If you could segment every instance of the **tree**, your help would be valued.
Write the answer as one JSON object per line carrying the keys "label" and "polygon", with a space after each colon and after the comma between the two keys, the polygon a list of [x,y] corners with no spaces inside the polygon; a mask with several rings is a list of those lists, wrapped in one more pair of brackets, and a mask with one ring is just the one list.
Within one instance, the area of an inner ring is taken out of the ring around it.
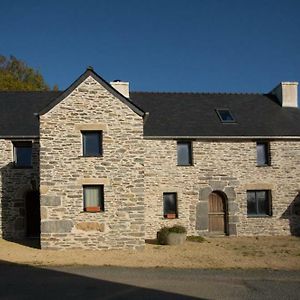
{"label": "tree", "polygon": [[[0,90],[27,91],[45,91],[49,90],[49,86],[45,82],[42,75],[36,70],[26,65],[26,63],[22,61],[11,55],[8,59],[4,56],[0,55]],[[57,84],[54,89],[58,89]]]}

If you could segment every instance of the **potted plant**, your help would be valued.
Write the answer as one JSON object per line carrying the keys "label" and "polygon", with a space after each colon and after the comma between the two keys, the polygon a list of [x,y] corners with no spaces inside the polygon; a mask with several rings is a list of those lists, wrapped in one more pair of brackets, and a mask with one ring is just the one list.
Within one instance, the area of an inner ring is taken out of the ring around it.
{"label": "potted plant", "polygon": [[159,232],[157,233],[158,243],[162,245],[178,245],[183,244],[186,239],[186,232],[187,234],[186,228],[180,225],[175,225],[171,227],[165,227],[161,228]]}

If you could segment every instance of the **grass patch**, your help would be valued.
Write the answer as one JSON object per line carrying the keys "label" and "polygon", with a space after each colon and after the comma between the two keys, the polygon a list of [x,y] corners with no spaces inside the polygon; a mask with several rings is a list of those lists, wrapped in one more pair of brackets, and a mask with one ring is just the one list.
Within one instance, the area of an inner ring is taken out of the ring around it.
{"label": "grass patch", "polygon": [[206,241],[204,237],[200,236],[188,236],[187,239],[187,241],[196,242],[201,243]]}

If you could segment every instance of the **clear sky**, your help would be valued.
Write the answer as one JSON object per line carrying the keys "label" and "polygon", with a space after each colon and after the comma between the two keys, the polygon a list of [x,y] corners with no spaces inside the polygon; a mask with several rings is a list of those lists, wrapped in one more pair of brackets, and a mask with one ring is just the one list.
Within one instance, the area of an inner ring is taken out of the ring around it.
{"label": "clear sky", "polygon": [[13,55],[40,71],[49,85],[53,86],[56,82],[60,89],[64,89],[76,79],[90,65],[107,81],[118,79],[130,82],[132,91],[189,91],[212,92],[269,92],[279,81],[300,81],[300,0],[133,0],[47,0],[0,0],[0,55]]}

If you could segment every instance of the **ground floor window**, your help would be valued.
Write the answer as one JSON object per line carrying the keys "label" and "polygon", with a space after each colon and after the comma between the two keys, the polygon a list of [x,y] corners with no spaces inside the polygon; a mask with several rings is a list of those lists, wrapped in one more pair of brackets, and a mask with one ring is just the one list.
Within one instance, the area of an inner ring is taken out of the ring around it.
{"label": "ground floor window", "polygon": [[271,191],[269,190],[253,190],[249,191],[248,189],[247,194],[247,215],[250,216],[271,216],[272,214],[271,201]]}
{"label": "ground floor window", "polygon": [[104,186],[102,185],[84,185],[83,188],[84,211],[89,212],[97,212],[104,211]]}
{"label": "ground floor window", "polygon": [[169,193],[163,193],[163,212],[164,218],[173,219],[178,217],[177,204],[177,193],[171,192],[173,193],[167,192]]}

